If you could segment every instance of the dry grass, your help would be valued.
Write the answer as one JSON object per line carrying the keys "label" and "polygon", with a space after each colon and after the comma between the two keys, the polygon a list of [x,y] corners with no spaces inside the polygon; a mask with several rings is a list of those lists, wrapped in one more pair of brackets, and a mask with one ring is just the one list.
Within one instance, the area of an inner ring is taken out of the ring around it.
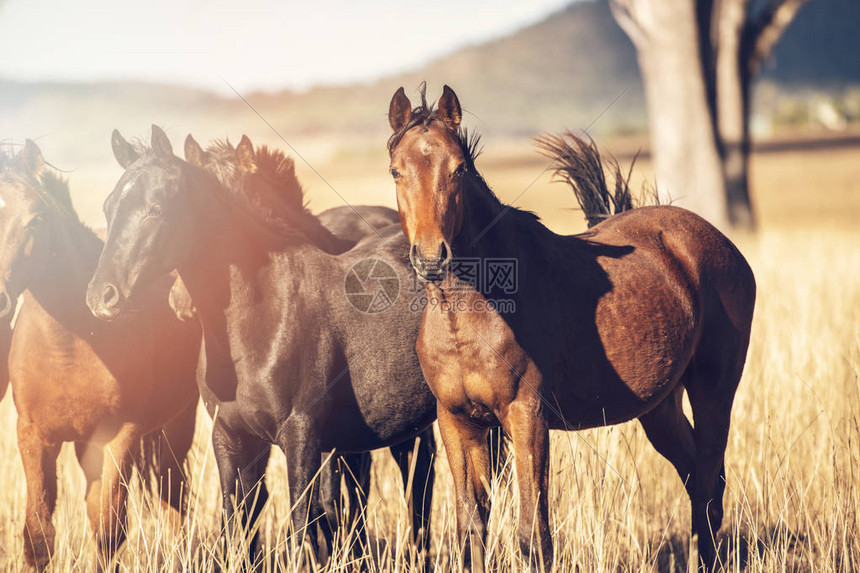
{"label": "dry grass", "polygon": [[[849,223],[859,216],[856,151],[771,155],[757,159],[753,171],[764,227],[760,236],[737,241],[755,269],[759,290],[751,350],[735,405],[728,453],[723,544],[727,567],[734,571],[852,571],[860,568],[860,542],[856,538],[860,500],[860,277],[860,229]],[[688,553],[689,501],[671,465],[654,452],[636,423],[629,424],[579,433],[554,433],[550,485],[550,505],[558,571],[683,571]],[[160,505],[133,483],[130,501],[130,538],[119,557],[123,571],[217,570],[225,564],[216,547],[220,528],[218,479],[207,437],[211,422],[201,413],[190,470],[193,476],[191,510],[183,532],[174,534]],[[369,571],[408,571],[416,560],[407,543],[408,519],[397,470],[386,453],[376,453],[368,516],[374,549],[362,558]],[[22,571],[21,540],[24,506],[24,480],[15,440],[13,405],[8,395],[0,407],[0,571]],[[60,498],[56,514],[57,548],[53,570],[94,569],[94,552],[82,502],[83,477],[68,446],[61,455]],[[286,483],[283,455],[274,455],[267,478],[274,498],[264,513],[261,526],[270,560],[266,567],[293,570],[297,556],[288,552]],[[517,494],[508,471],[494,485],[490,540],[492,558],[502,571],[519,570],[516,547]],[[454,498],[444,454],[438,463],[431,557],[438,571],[449,571],[454,528]],[[557,227],[557,220],[582,222],[579,214],[557,208],[575,204],[556,187],[550,196],[535,190],[524,196]],[[536,172],[530,163],[508,177],[486,166],[490,181],[508,201]],[[358,569],[340,543],[331,565],[333,572]],[[346,172],[328,174],[337,187],[349,188]],[[330,191],[308,177],[321,195]],[[501,179],[512,181],[509,188],[497,187]],[[803,214],[807,202],[816,216]]]}

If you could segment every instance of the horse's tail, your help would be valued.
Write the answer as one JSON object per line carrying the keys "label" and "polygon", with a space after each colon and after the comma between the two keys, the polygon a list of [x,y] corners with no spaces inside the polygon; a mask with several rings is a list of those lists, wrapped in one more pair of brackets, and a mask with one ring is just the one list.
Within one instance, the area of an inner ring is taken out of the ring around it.
{"label": "horse's tail", "polygon": [[[550,167],[558,179],[570,185],[590,227],[613,215],[640,206],[634,199],[630,189],[629,181],[636,158],[635,156],[625,177],[617,161],[612,155],[601,157],[596,145],[590,137],[580,137],[569,131],[559,134],[546,134],[537,138],[536,143],[541,153],[554,160]],[[614,182],[613,190],[608,186],[606,175],[606,168],[611,172]]]}

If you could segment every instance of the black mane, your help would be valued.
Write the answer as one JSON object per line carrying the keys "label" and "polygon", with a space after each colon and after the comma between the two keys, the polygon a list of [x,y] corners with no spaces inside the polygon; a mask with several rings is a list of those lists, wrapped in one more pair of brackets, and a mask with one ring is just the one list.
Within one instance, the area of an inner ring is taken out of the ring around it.
{"label": "black mane", "polygon": [[34,177],[21,168],[19,161],[20,151],[14,152],[10,143],[4,142],[0,147],[0,173],[6,176],[17,180],[27,188],[37,195],[53,214],[58,215],[62,218],[83,225],[89,230],[81,221],[72,203],[68,182],[63,176],[56,172],[54,167],[47,163],[38,175],[38,177]]}

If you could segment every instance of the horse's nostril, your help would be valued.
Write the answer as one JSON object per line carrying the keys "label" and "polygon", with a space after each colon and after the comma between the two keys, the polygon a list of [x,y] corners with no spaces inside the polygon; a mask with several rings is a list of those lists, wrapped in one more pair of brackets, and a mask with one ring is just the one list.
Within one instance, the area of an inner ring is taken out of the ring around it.
{"label": "horse's nostril", "polygon": [[102,301],[105,307],[110,308],[116,305],[119,301],[119,291],[115,286],[111,284],[107,284],[104,288],[102,295]]}
{"label": "horse's nostril", "polygon": [[446,265],[450,262],[452,257],[450,248],[447,241],[443,240],[440,247],[440,263],[442,266]]}
{"label": "horse's nostril", "polygon": [[5,317],[10,312],[11,308],[11,300],[6,292],[0,292],[0,317]]}

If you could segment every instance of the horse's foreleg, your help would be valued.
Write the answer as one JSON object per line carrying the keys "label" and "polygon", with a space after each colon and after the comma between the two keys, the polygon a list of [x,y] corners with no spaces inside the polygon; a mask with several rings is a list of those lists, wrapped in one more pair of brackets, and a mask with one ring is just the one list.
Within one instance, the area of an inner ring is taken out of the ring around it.
{"label": "horse's foreleg", "polygon": [[487,441],[489,446],[491,465],[491,475],[495,478],[500,473],[507,463],[508,453],[505,442],[505,435],[502,427],[494,427],[489,430]]}
{"label": "horse's foreleg", "polygon": [[196,399],[181,413],[161,430],[160,448],[157,454],[157,466],[158,490],[164,507],[172,517],[170,519],[172,529],[177,533],[185,514],[188,496],[188,487],[183,466],[192,444],[196,420],[197,402]]}
{"label": "horse's foreleg", "polygon": [[[365,511],[370,482],[371,454],[367,452],[336,456],[322,467],[320,474],[320,499],[330,527],[333,532],[338,531],[342,523],[346,525],[347,530],[342,533],[345,539],[352,527],[356,538],[351,551],[356,555],[361,554],[361,548],[367,546],[366,518]],[[343,478],[347,494],[348,512],[345,513],[341,495],[341,478]],[[327,453],[322,455],[323,462],[328,457]]]}
{"label": "horse's foreleg", "polygon": [[24,467],[27,489],[26,514],[23,533],[24,539],[24,556],[28,565],[40,571],[47,566],[53,553],[55,533],[52,518],[56,503],[57,489],[56,461],[60,450],[60,444],[47,444],[41,439],[37,427],[19,415],[17,426],[18,445]]}
{"label": "horse's foreleg", "polygon": [[[397,445],[390,448],[392,453],[400,468],[404,487],[409,498],[408,503],[412,515],[413,539],[419,552],[429,551],[432,501],[435,477],[434,466],[436,450],[436,442],[431,426],[417,438]],[[410,475],[412,480],[410,485]]]}
{"label": "horse's foreleg", "polygon": [[[309,415],[291,415],[285,422],[278,439],[279,444],[286,455],[289,484],[292,522],[295,547],[302,548],[306,536],[316,557],[322,558],[317,535],[317,527],[321,528],[330,552],[333,534],[325,517],[319,494],[319,478],[317,474],[321,466],[321,452],[320,437],[318,431]],[[334,459],[327,462],[332,464]]]}
{"label": "horse's foreleg", "polygon": [[518,533],[520,548],[524,556],[528,559],[530,568],[539,565],[544,571],[549,571],[553,561],[553,548],[548,517],[549,434],[548,425],[542,414],[539,398],[533,394],[524,398],[519,398],[509,405],[504,421],[506,431],[512,438],[520,498],[520,520]]}
{"label": "horse's foreleg", "polygon": [[459,536],[462,544],[463,556],[466,566],[471,566],[473,572],[483,572],[485,564],[485,549],[490,502],[489,490],[490,486],[490,463],[487,439],[488,427],[476,425],[468,419],[463,419],[451,413],[440,404],[437,408],[438,422],[454,482],[457,504],[457,519]]}
{"label": "horse's foreleg", "polygon": [[10,350],[12,333],[10,323],[6,321],[0,321],[0,401],[4,396],[10,380],[8,359]]}
{"label": "horse's foreleg", "polygon": [[[239,541],[243,546],[247,541],[247,551],[243,552],[247,559],[246,568],[255,562],[259,535],[254,526],[269,496],[264,479],[265,470],[269,460],[270,444],[248,434],[231,429],[225,425],[222,418],[216,418],[212,434],[212,442],[218,468],[222,494],[226,536],[228,544]],[[237,517],[241,537],[237,540]]]}
{"label": "horse's foreleg", "polygon": [[129,482],[141,436],[140,428],[132,424],[123,425],[114,438],[104,446],[102,454],[102,467],[100,479],[91,483],[87,496],[87,511],[94,532],[99,554],[99,570],[106,570],[113,557],[126,538],[126,504]]}

